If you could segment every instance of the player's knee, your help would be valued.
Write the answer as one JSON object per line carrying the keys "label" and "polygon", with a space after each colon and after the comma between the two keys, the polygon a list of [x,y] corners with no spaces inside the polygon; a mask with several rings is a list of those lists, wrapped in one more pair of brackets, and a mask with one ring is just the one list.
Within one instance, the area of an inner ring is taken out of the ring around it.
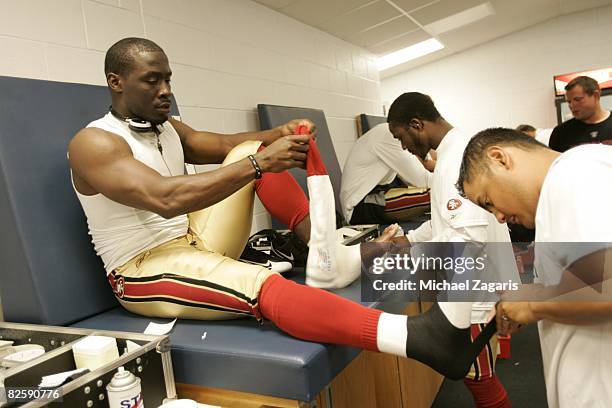
{"label": "player's knee", "polygon": [[223,165],[225,165],[239,161],[251,154],[256,154],[262,142],[260,141],[250,140],[241,143],[230,150],[223,162]]}

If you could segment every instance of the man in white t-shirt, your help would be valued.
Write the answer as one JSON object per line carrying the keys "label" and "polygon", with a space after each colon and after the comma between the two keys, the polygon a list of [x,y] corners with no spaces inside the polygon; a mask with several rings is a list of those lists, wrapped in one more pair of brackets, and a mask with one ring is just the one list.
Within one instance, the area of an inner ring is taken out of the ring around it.
{"label": "man in white t-shirt", "polygon": [[[496,253],[490,255],[491,260],[510,267],[514,279],[518,279],[507,227],[496,222],[493,216],[459,195],[455,185],[464,149],[470,139],[468,135],[455,128],[442,117],[429,96],[415,92],[401,94],[390,107],[388,117],[389,129],[395,138],[400,140],[403,148],[423,159],[432,148],[437,151],[437,160],[431,183],[431,221],[426,222],[417,229],[409,231],[406,237],[411,244],[428,241],[437,242],[449,242],[459,240],[481,243],[491,242],[508,244],[491,246]],[[497,345],[493,342],[476,361],[464,382],[472,393],[476,406],[499,407],[509,407],[510,403],[506,392],[494,373],[494,362]],[[472,307],[472,335],[477,335],[487,321],[488,315],[495,305],[489,303],[474,303]]]}
{"label": "man in white t-shirt", "polygon": [[535,272],[537,285],[524,287],[522,301],[501,301],[497,308],[498,329],[508,334],[523,325],[538,321],[549,407],[612,407],[612,356],[609,351],[612,343],[612,306],[609,283],[611,269],[604,261],[612,255],[612,216],[609,209],[612,198],[612,147],[601,145],[580,146],[560,154],[511,129],[496,128],[482,131],[474,137],[466,148],[457,185],[469,199],[495,215],[499,222],[515,222],[536,230]]}
{"label": "man in white t-shirt", "polygon": [[[352,147],[343,169],[340,197],[344,217],[351,224],[402,222],[428,209],[430,200],[428,190],[431,172],[426,169],[416,156],[402,149],[389,131],[387,123],[383,123],[376,126],[360,137]],[[395,183],[397,176],[405,185]]]}

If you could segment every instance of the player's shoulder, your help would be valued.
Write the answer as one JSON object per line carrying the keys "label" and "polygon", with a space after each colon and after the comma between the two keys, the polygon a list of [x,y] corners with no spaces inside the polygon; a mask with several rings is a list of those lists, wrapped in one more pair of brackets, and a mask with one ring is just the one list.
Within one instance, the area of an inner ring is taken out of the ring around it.
{"label": "player's shoulder", "polygon": [[71,142],[76,141],[80,143],[91,144],[109,142],[116,142],[124,139],[117,134],[102,128],[89,126],[79,130],[73,137]]}
{"label": "player's shoulder", "polygon": [[590,143],[574,147],[563,153],[557,159],[554,164],[555,167],[562,166],[578,165],[579,166],[587,166],[590,164],[603,164],[607,166],[612,166],[612,146],[604,144]]}
{"label": "player's shoulder", "polygon": [[360,144],[362,149],[369,149],[373,151],[382,151],[395,150],[402,151],[401,142],[395,139],[386,124],[380,124],[371,129],[357,140],[356,144]]}
{"label": "player's shoulder", "polygon": [[587,144],[572,148],[561,154],[552,164],[546,177],[547,183],[551,183],[559,188],[568,189],[571,191],[578,191],[583,188],[586,184],[599,183],[608,183],[612,175],[612,146],[608,146],[599,144]]}
{"label": "player's shoulder", "polygon": [[394,140],[392,135],[389,129],[387,124],[378,124],[369,130],[361,136],[358,140],[362,139],[371,143],[377,143],[382,140]]}
{"label": "player's shoulder", "polygon": [[70,141],[68,148],[70,156],[87,154],[88,156],[93,153],[96,154],[115,154],[124,151],[130,151],[129,144],[120,136],[107,130],[96,127],[85,127],[77,132]]}

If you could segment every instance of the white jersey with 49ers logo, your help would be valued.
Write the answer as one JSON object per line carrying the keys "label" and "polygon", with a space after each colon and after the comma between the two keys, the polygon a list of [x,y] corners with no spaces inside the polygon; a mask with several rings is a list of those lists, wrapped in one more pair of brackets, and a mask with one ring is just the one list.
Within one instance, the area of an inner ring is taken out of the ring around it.
{"label": "white jersey with 49ers logo", "polygon": [[[458,239],[473,242],[486,242],[511,243],[507,225],[498,223],[494,216],[470,201],[460,196],[455,186],[458,176],[463,153],[471,137],[457,129],[453,127],[445,136],[436,150],[438,156],[433,176],[431,182],[431,220],[425,223],[415,230],[411,230],[407,235],[411,243],[430,241],[435,242],[447,242]],[[490,260],[505,265],[504,270],[508,270],[508,265],[513,265],[516,272],[516,266],[510,243],[509,245],[490,247],[495,253]],[[487,313],[494,306],[490,302],[473,304],[472,323],[482,323],[487,321]],[[515,277],[518,281],[518,271]]]}

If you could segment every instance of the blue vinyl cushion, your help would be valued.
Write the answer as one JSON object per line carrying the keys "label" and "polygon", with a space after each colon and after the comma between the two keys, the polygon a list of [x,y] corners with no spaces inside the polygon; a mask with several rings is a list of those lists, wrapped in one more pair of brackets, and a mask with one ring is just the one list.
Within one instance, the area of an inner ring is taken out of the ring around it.
{"label": "blue vinyl cushion", "polygon": [[63,325],[115,307],[117,303],[108,288],[102,263],[93,251],[83,212],[71,186],[67,156],[68,142],[78,130],[104,113],[111,101],[108,92],[104,87],[5,77],[0,77],[0,201],[0,223],[3,229],[0,239],[0,294],[6,321]]}
{"label": "blue vinyl cushion", "polygon": [[[317,126],[317,143],[323,160],[328,172],[334,191],[337,217],[342,217],[342,210],[339,197],[341,180],[341,169],[338,161],[336,155],[324,112],[318,109],[262,104],[258,104],[258,112],[261,130],[270,129],[283,124],[293,119],[309,119]],[[301,169],[292,169],[289,170],[306,194],[308,194],[307,181],[307,176],[305,171]],[[287,227],[273,218],[273,226],[276,228],[285,228]]]}
{"label": "blue vinyl cushion", "polygon": [[[3,229],[0,240],[0,291],[5,321],[64,325],[113,308],[118,304],[109,288],[101,260],[94,253],[83,212],[71,185],[67,153],[68,143],[78,130],[105,114],[110,104],[110,96],[107,87],[7,77],[0,77],[0,209],[0,224]],[[173,114],[179,112],[173,107]]]}
{"label": "blue vinyl cushion", "polygon": [[[178,321],[171,334],[172,356],[176,382],[262,394],[303,401],[311,401],[341,371],[359,354],[360,350],[344,346],[326,345],[299,340],[282,332],[269,322],[260,325],[253,319],[223,321],[202,321],[184,320]],[[121,309],[120,307],[75,324],[78,327],[126,331],[143,331],[149,321]],[[355,301],[360,299],[360,284],[359,280],[348,287],[334,291],[339,295]],[[382,304],[363,304],[370,307],[382,307],[389,312],[400,313],[405,303],[386,302]],[[303,284],[303,274],[292,272],[291,279]]]}

